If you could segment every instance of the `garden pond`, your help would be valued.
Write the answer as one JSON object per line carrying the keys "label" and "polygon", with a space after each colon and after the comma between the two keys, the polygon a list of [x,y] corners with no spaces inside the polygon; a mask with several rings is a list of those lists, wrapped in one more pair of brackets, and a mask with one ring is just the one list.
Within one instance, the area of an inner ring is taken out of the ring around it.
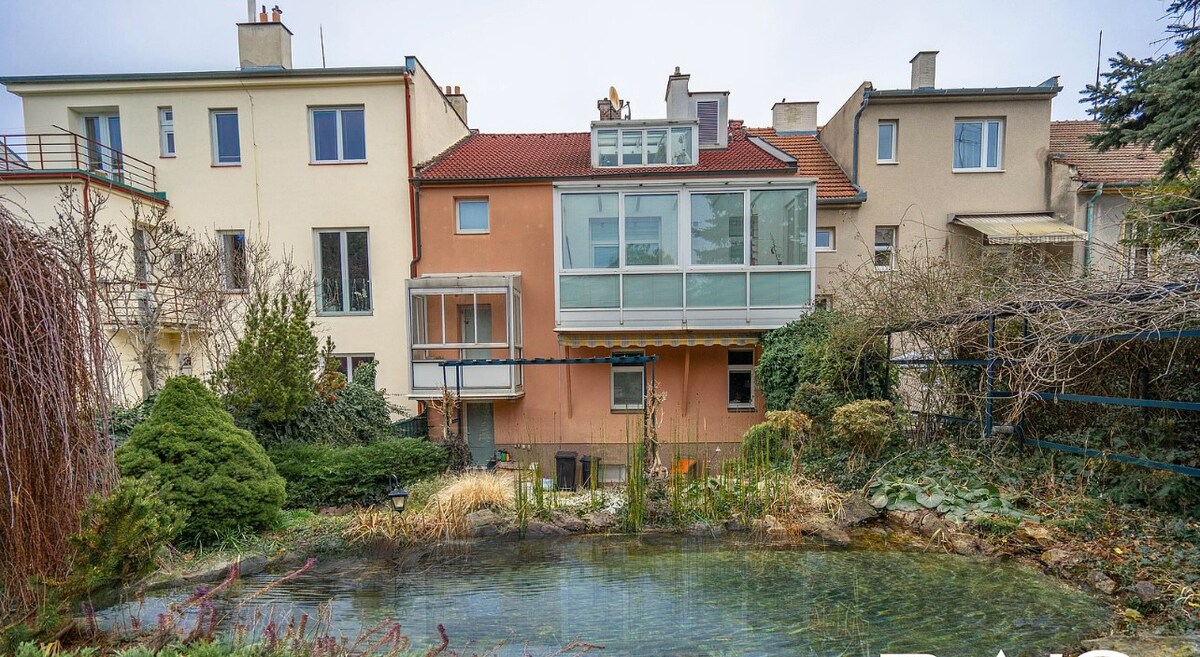
{"label": "garden pond", "polygon": [[[1105,629],[1110,611],[1095,598],[1031,569],[1015,564],[941,553],[829,547],[817,544],[779,545],[747,541],[673,536],[595,537],[550,540],[502,541],[442,547],[419,556],[381,555],[331,561],[244,600],[280,578],[266,573],[245,578],[218,602],[218,609],[234,621],[270,617],[284,621],[305,613],[325,620],[332,634],[351,637],[391,616],[418,647],[437,645],[437,625],[443,624],[454,648],[499,655],[547,655],[577,639],[606,647],[597,654],[619,656],[750,656],[767,655],[876,656],[883,652],[931,653],[941,657],[994,655],[1002,648],[1009,657],[1063,652]],[[139,601],[122,603],[97,614],[105,626],[129,627],[132,619],[150,625],[167,607],[196,591],[183,588],[156,592]]]}

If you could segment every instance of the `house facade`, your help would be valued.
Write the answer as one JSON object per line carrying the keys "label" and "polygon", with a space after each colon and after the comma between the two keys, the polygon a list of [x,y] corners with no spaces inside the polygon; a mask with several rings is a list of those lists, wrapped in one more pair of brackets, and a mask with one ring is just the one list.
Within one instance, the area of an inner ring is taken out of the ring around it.
{"label": "house facade", "polygon": [[[559,450],[600,458],[604,481],[621,478],[642,425],[647,385],[654,381],[663,397],[655,419],[665,467],[683,459],[702,461],[734,456],[744,430],[763,418],[763,405],[753,377],[761,335],[811,310],[815,291],[815,231],[819,202],[852,188],[824,150],[819,166],[798,167],[798,160],[728,120],[727,92],[691,92],[688,76],[677,72],[668,79],[665,119],[631,119],[606,98],[588,132],[535,134],[474,134],[423,169],[418,176],[420,260],[409,288],[413,396],[428,403],[439,398],[444,387],[455,391],[463,402],[456,421],[478,462],[484,463],[499,449],[549,470]],[[530,363],[531,359],[611,359],[631,361]],[[484,365],[452,365],[466,359],[521,360]]]}
{"label": "house facade", "polygon": [[[5,146],[21,156],[26,166],[0,165],[0,195],[7,204],[35,220],[52,218],[64,184],[81,199],[98,190],[107,198],[97,220],[129,230],[135,205],[166,207],[168,219],[203,236],[219,236],[228,294],[243,294],[247,242],[266,244],[274,258],[286,259],[315,278],[314,305],[319,333],[332,337],[341,366],[348,371],[361,360],[379,360],[379,384],[407,406],[407,319],[402,291],[414,258],[411,222],[415,198],[408,183],[414,163],[429,159],[468,134],[465,97],[441,88],[413,56],[397,67],[294,69],[291,64],[291,33],[276,14],[238,23],[240,66],[232,70],[170,73],[27,76],[2,79],[8,90],[22,98],[26,135],[4,135]],[[165,328],[163,349],[170,372],[204,373],[211,365],[187,343],[189,331],[203,330],[203,321]],[[118,386],[128,402],[139,397],[137,362],[123,349],[123,336],[114,333],[113,344],[124,353],[125,368]],[[165,299],[139,299],[139,303],[165,303]],[[145,288],[144,281],[127,281],[128,286]]]}

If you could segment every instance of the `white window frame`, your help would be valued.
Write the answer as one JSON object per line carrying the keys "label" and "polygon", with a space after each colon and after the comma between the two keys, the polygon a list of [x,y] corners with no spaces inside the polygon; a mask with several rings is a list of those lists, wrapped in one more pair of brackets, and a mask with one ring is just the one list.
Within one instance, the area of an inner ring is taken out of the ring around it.
{"label": "white window frame", "polygon": [[[645,364],[619,364],[613,363],[610,368],[610,410],[616,412],[643,411],[645,406]],[[616,390],[615,381],[617,373],[627,373],[636,372],[640,374],[642,382],[642,393],[637,404],[617,404],[615,397]],[[625,357],[644,356],[644,351],[636,350],[611,351],[611,357]]]}
{"label": "white window frame", "polygon": [[160,157],[167,158],[174,158],[176,155],[176,149],[173,110],[172,106],[162,106],[158,108],[160,136]]}
{"label": "white window frame", "polygon": [[[874,227],[875,232],[881,229],[890,229],[892,232],[892,242],[890,247],[881,247],[875,239],[874,231],[872,234],[873,244],[872,259],[876,271],[890,271],[894,269],[896,265],[897,250],[898,246],[899,227],[896,225],[879,225]],[[889,264],[885,266],[878,265],[875,259],[876,255],[882,252],[889,252]]]}
{"label": "white window frame", "polygon": [[[755,350],[751,348],[740,349],[736,348],[729,348],[727,354],[727,409],[736,411],[756,409],[756,378],[754,373],[755,363]],[[751,389],[750,401],[746,403],[734,403],[731,398],[732,389],[730,380],[732,373],[750,373]],[[751,353],[751,361],[750,365],[742,364],[733,364],[728,362],[730,354],[736,353]]]}
{"label": "white window frame", "polygon": [[[614,126],[598,126],[593,129],[591,135],[591,167],[601,169],[665,167],[698,167],[700,157],[699,124],[685,123],[683,124],[669,124],[631,128],[621,128]],[[673,129],[685,128],[690,129],[692,162],[687,163],[674,163]],[[598,139],[600,132],[617,132],[616,165],[601,165],[599,160]],[[649,145],[647,131],[666,131],[667,150],[665,163],[648,163]],[[624,164],[624,134],[633,132],[641,133],[641,162],[634,164]]]}
{"label": "white window frame", "polygon": [[[836,229],[833,227],[816,227],[814,230],[813,240],[815,252],[836,252]],[[823,231],[830,234],[829,247],[823,247],[819,245],[817,235]]]}
{"label": "white window frame", "polygon": [[353,363],[355,359],[368,359],[373,362],[377,361],[374,353],[331,353],[328,358],[340,360],[347,371],[346,378],[348,383],[353,381],[353,377],[354,367]]}
{"label": "white window frame", "polygon": [[242,292],[247,290],[246,286],[238,287],[233,284],[231,262],[225,239],[228,236],[241,236],[243,245],[242,262],[243,278],[248,275],[245,247],[246,242],[244,230],[239,229],[217,230],[218,239],[221,251],[221,269],[222,289],[227,292]]}
{"label": "white window frame", "polygon": [[[367,163],[365,112],[365,107],[361,105],[349,105],[347,106],[314,106],[308,108],[308,121],[310,156],[310,164],[319,165],[328,164]],[[335,112],[336,119],[335,124],[337,157],[334,159],[318,160],[316,155],[315,112],[319,111],[330,111]],[[363,151],[364,157],[360,159],[348,159],[344,157],[345,145],[343,141],[342,113],[346,111],[362,111],[364,124],[363,129]]]}
{"label": "white window frame", "polygon": [[[348,228],[318,228],[313,230],[314,256],[314,275],[317,293],[316,298],[316,316],[368,316],[373,314],[374,308],[373,274],[371,270],[374,260],[371,256],[371,237],[369,229],[362,227],[352,227]],[[339,310],[325,310],[321,293],[323,282],[320,237],[324,234],[338,234],[340,238],[340,281],[342,285],[342,304]],[[367,301],[369,306],[367,310],[351,310],[351,288],[349,274],[348,233],[366,233],[367,241],[368,275],[367,282]]]}
{"label": "white window frame", "polygon": [[[1004,147],[1006,128],[1004,118],[992,118],[974,118],[956,119],[954,123],[956,133],[958,125],[967,124],[980,124],[981,128],[980,157],[980,167],[954,167],[954,150],[951,154],[952,173],[999,172],[1004,171]],[[995,166],[987,166],[987,157],[990,144],[988,132],[988,126],[993,123],[998,125],[996,151],[997,157]],[[957,148],[952,134],[952,148]]]}
{"label": "white window frame", "polygon": [[[890,119],[892,120],[881,120],[878,122],[876,151],[877,157],[877,164],[898,164],[898,120]],[[880,157],[879,150],[883,126],[891,126],[892,131],[891,150],[890,157],[886,158]]]}
{"label": "white window frame", "polygon": [[[455,199],[456,234],[486,234],[490,233],[490,200],[486,197],[466,197]],[[485,227],[481,229],[473,228],[463,228],[461,220],[461,208],[463,203],[483,203],[486,211],[486,218],[487,222]]]}
{"label": "white window frame", "polygon": [[[242,157],[240,145],[240,117],[237,108],[230,109],[226,109],[210,109],[210,126],[212,153],[212,165],[218,167],[234,167],[241,166],[242,162]],[[221,162],[219,151],[219,136],[217,126],[217,117],[221,115],[229,115],[232,114],[238,121],[238,160],[229,162]]]}

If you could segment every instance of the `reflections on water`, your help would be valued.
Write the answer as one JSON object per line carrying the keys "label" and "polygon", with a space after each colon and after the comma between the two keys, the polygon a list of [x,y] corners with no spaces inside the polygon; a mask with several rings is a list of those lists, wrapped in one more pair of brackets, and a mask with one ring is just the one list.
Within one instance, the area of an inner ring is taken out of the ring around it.
{"label": "reflections on water", "polygon": [[[1059,653],[1102,628],[1108,613],[1095,599],[1024,567],[944,554],[773,546],[677,537],[594,537],[553,541],[504,542],[447,549],[404,569],[385,558],[343,561],[313,570],[254,599],[241,613],[260,609],[281,617],[304,611],[312,615],[325,603],[335,633],[350,635],[393,616],[418,645],[436,643],[436,626],[443,623],[456,648],[471,640],[476,650],[507,640],[497,655],[543,655],[575,639],[606,646],[603,655],[819,655],[876,656],[882,652],[925,652],[943,656],[995,654],[1003,648],[1008,656]],[[101,619],[119,624],[134,615],[151,624],[166,604],[191,592],[180,590],[105,611]],[[254,592],[275,578],[265,575],[247,578],[240,593]]]}

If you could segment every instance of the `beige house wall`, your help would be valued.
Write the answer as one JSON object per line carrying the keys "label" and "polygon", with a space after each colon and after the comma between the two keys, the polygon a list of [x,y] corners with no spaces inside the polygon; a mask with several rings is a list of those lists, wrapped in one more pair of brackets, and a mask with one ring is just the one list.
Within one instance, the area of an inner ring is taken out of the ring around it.
{"label": "beige house wall", "polygon": [[[10,90],[23,96],[26,132],[56,132],[57,125],[82,134],[82,112],[102,108],[117,110],[121,119],[122,151],[157,167],[158,189],[166,192],[173,220],[200,233],[234,229],[246,230],[247,239],[266,241],[277,256],[289,258],[311,272],[315,261],[315,228],[364,228],[368,230],[373,312],[369,315],[316,317],[319,333],[332,337],[339,353],[373,353],[380,362],[378,380],[396,403],[412,407],[406,396],[407,325],[403,290],[412,255],[404,76],[394,75],[257,77],[218,79],[9,85]],[[314,164],[310,162],[310,106],[364,106],[367,162],[356,164]],[[418,67],[412,88],[414,160],[433,155],[467,134],[467,129],[424,70]],[[237,109],[242,162],[237,166],[214,166],[210,110]],[[158,108],[173,108],[176,157],[160,157]]]}

